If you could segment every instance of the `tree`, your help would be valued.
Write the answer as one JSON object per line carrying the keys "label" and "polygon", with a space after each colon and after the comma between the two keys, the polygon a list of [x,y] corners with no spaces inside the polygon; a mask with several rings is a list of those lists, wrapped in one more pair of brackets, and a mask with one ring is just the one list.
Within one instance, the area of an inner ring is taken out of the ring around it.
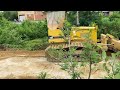
{"label": "tree", "polygon": [[[101,18],[100,14],[98,13],[100,12],[90,11],[77,11],[77,16],[79,16],[79,20],[80,26],[87,26],[91,24],[92,22],[99,23],[99,21]],[[68,17],[68,20],[71,24],[76,25],[77,24],[76,21],[76,11],[69,11],[69,13],[67,17]]]}
{"label": "tree", "polygon": [[79,11],[77,11],[77,25],[78,27],[80,23],[79,22]]}
{"label": "tree", "polygon": [[9,20],[12,21],[15,19],[18,19],[18,16],[17,11],[4,11],[3,14],[4,17]]}

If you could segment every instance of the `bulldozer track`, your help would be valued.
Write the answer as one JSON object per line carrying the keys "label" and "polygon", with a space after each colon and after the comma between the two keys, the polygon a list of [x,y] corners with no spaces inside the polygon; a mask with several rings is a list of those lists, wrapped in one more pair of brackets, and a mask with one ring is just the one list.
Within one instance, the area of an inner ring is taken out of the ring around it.
{"label": "bulldozer track", "polygon": [[[69,44],[65,43],[61,44],[53,44],[49,45],[48,49],[49,48],[59,49],[60,47],[63,48],[68,48],[69,46]],[[71,42],[70,47],[75,46],[79,47],[83,47],[83,44],[80,42]]]}
{"label": "bulldozer track", "polygon": [[64,49],[68,49],[70,47],[79,47],[77,48],[82,47],[83,47],[83,44],[80,42],[71,42],[70,45],[66,43],[58,44],[52,44],[47,47],[45,51],[45,55],[47,59],[47,61],[54,62],[59,62],[61,61],[57,58],[56,58],[49,53],[48,54],[48,49],[52,48],[53,49],[60,49],[60,48]]}

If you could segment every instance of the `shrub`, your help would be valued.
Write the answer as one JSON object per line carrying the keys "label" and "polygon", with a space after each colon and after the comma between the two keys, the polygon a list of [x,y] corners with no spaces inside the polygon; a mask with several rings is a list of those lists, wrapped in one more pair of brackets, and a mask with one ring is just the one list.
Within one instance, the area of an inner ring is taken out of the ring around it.
{"label": "shrub", "polygon": [[38,79],[47,79],[47,73],[46,72],[42,72],[38,75]]}
{"label": "shrub", "polygon": [[[114,14],[112,16],[109,17],[104,17],[101,20],[99,25],[98,37],[100,37],[100,35],[102,32],[103,34],[107,34],[107,33],[111,34],[117,38],[120,38],[120,17],[117,17],[117,16],[115,17]],[[117,17],[117,18],[116,17]]]}
{"label": "shrub", "polygon": [[13,21],[13,20],[18,18],[18,14],[17,11],[5,11],[4,10],[3,15],[7,20]]}
{"label": "shrub", "polygon": [[[79,11],[79,18],[80,26],[87,26],[92,22],[99,23],[99,22],[101,18],[101,14],[100,16],[99,12],[91,11]],[[69,11],[69,14],[67,14],[67,19],[72,25],[76,25],[76,16],[77,18],[76,12],[78,11]]]}
{"label": "shrub", "polygon": [[48,46],[48,42],[46,37],[41,39],[37,39],[26,41],[25,40],[22,44],[23,48],[27,50],[35,50],[44,49]]}
{"label": "shrub", "polygon": [[[44,49],[47,45],[47,41],[48,43],[46,36],[47,38],[47,28],[46,21],[40,21],[37,23],[38,22],[34,22],[26,21],[21,24],[17,24],[13,22],[9,21],[3,17],[0,17],[0,44],[4,44],[6,47],[13,48],[24,48],[24,47],[28,49],[29,50]],[[43,49],[42,47],[43,45]]]}
{"label": "shrub", "polygon": [[7,19],[2,18],[0,21],[0,27],[1,25],[0,30],[0,44],[13,44],[17,45],[21,43],[22,41],[21,37],[17,31],[16,29],[17,25],[13,24],[13,23],[6,20]]}
{"label": "shrub", "polygon": [[19,33],[22,37],[22,39],[32,40],[38,38],[42,38],[47,36],[47,25],[46,21],[32,22],[28,21],[24,21],[20,26],[18,29]]}
{"label": "shrub", "polygon": [[[120,58],[120,52],[116,52],[118,53],[112,53],[112,57],[108,60],[110,61],[106,60],[103,61],[105,61],[103,65],[104,70],[107,72],[107,76],[104,78],[109,79],[120,79],[120,62],[116,59],[118,59],[119,56]],[[105,60],[107,57],[105,54],[105,52],[104,55],[105,56],[106,56]]]}

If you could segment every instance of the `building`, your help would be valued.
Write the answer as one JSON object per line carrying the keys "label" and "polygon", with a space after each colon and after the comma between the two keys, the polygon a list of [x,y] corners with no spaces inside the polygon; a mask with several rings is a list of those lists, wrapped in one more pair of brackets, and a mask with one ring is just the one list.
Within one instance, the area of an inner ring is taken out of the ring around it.
{"label": "building", "polygon": [[108,16],[113,14],[113,11],[102,11],[105,16]]}
{"label": "building", "polygon": [[19,21],[30,20],[37,21],[38,20],[42,20],[46,18],[46,13],[43,11],[18,11],[18,17]]}

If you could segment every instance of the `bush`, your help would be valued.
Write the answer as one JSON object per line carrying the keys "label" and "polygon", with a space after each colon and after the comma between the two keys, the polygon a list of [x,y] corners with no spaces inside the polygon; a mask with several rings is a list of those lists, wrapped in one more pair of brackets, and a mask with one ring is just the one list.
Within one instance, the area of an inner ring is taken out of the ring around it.
{"label": "bush", "polygon": [[[3,17],[0,17],[0,44],[4,44],[6,47],[13,48],[24,48],[24,47],[29,50],[44,49],[46,47],[47,43],[48,42],[46,36],[47,38],[47,26],[46,21],[33,22],[27,21],[26,21],[21,24],[17,24],[13,22],[9,21]],[[42,47],[43,45],[43,49]]]}
{"label": "bush", "polygon": [[[112,55],[109,60],[110,61],[106,60],[103,60],[106,62],[103,63],[103,67],[106,72],[107,72],[107,77],[106,75],[105,79],[120,79],[120,62],[118,61],[118,57],[120,57],[120,52],[116,52],[118,53],[114,53],[110,54]],[[105,59],[108,57],[105,55],[106,58]]]}
{"label": "bush", "polygon": [[109,17],[110,18],[110,22],[111,21],[115,20],[120,19],[120,13],[114,12],[116,13],[112,13],[114,14]]}
{"label": "bush", "polygon": [[18,29],[19,33],[22,37],[22,39],[32,40],[38,38],[42,38],[47,36],[47,25],[46,21],[32,22],[28,21],[24,21],[20,26]]}
{"label": "bush", "polygon": [[[106,34],[108,33],[111,34],[117,38],[120,38],[120,17],[117,17],[120,15],[116,16],[116,14],[114,15],[114,14],[109,17],[103,17],[100,22],[99,26],[98,37],[99,35],[99,38],[101,33]],[[116,20],[116,18],[117,18],[117,19]]]}
{"label": "bush", "polygon": [[[6,20],[7,19],[2,18],[0,21],[0,27],[1,25],[0,30],[0,44],[12,44],[17,45],[21,43],[22,41],[21,37],[17,31],[16,29],[17,25],[13,24],[13,23]],[[18,41],[19,41],[19,42],[18,43]]]}
{"label": "bush", "polygon": [[[79,18],[80,26],[90,26],[88,25],[92,22],[99,23],[99,22],[101,18],[101,14],[100,16],[99,12],[91,11],[79,11]],[[76,16],[77,18],[76,12],[78,11],[70,11],[68,15],[67,13],[67,19],[72,25],[76,25]]]}
{"label": "bush", "polygon": [[47,72],[42,72],[38,75],[38,79],[47,79]]}
{"label": "bush", "polygon": [[5,11],[4,10],[3,15],[7,20],[13,21],[13,20],[18,18],[18,14],[17,11]]}
{"label": "bush", "polygon": [[120,19],[118,20],[112,21],[110,27],[110,32],[108,32],[117,38],[120,38]]}
{"label": "bush", "polygon": [[108,17],[103,17],[100,22],[99,27],[98,34],[99,38],[101,33],[105,34],[109,33],[109,28],[111,24],[111,23]]}
{"label": "bush", "polygon": [[98,28],[100,28],[100,32],[106,34],[108,33],[113,35],[117,38],[120,38],[120,18],[119,20],[111,21],[109,19],[105,19],[102,21],[102,25]]}
{"label": "bush", "polygon": [[24,41],[22,45],[24,47],[21,47],[27,50],[35,50],[44,49],[48,46],[48,42],[46,37],[41,39],[37,39],[26,41]]}

